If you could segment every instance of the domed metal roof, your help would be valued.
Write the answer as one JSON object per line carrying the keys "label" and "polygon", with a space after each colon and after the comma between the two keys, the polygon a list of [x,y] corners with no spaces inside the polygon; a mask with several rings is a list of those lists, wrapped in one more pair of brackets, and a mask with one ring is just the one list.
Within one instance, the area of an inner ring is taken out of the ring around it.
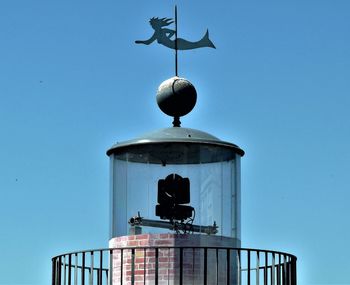
{"label": "domed metal roof", "polygon": [[155,131],[138,138],[115,144],[107,151],[107,155],[116,154],[118,158],[134,162],[165,164],[165,163],[176,164],[206,163],[223,161],[233,159],[236,154],[243,156],[245,152],[237,146],[231,143],[223,141],[212,135],[198,130],[188,128],[172,127]]}

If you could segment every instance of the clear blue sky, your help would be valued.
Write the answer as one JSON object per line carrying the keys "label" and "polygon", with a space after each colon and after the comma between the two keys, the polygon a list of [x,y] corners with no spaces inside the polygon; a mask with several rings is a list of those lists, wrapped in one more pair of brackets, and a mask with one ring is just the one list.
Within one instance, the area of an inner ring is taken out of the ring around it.
{"label": "clear blue sky", "polygon": [[174,74],[172,51],[156,44],[147,47],[133,44],[135,40],[148,38],[152,32],[147,20],[152,16],[172,17],[174,4],[178,4],[179,20],[179,36],[190,39],[200,39],[207,27],[218,50],[202,49],[180,53],[180,75],[189,79],[197,87],[198,103],[193,112],[182,120],[183,126],[200,129],[237,144],[246,151],[242,164],[242,246],[280,250],[298,255],[299,284],[350,284],[350,181],[350,96],[350,0],[242,1],[223,0],[211,1],[185,0],[122,1],[41,0],[0,0],[0,284],[12,285],[17,284],[45,285],[50,283],[51,257],[68,251],[108,247],[108,158],[104,153],[113,143],[135,137],[146,132],[171,125],[171,119],[161,113],[155,103],[157,85]]}

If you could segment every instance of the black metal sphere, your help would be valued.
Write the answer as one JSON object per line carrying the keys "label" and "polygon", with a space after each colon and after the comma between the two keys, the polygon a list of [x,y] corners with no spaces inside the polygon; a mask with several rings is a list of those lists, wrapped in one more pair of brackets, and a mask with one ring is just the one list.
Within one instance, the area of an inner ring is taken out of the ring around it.
{"label": "black metal sphere", "polygon": [[176,117],[180,117],[185,115],[189,113],[194,107],[196,103],[197,97],[197,93],[193,85],[187,80],[183,78],[173,77],[163,82],[159,87],[156,98],[159,108],[166,114],[170,116]]}

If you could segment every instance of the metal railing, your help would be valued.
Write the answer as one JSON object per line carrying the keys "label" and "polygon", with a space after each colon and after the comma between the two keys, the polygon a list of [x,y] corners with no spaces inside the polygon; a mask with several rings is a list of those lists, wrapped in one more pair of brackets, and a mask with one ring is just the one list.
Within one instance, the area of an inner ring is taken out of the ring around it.
{"label": "metal railing", "polygon": [[134,248],[113,248],[83,251],[64,254],[52,258],[52,285],[146,285],[181,284],[226,285],[240,284],[271,285],[297,285],[296,270],[296,256],[287,253],[274,251],[245,248],[210,247],[136,247]]}

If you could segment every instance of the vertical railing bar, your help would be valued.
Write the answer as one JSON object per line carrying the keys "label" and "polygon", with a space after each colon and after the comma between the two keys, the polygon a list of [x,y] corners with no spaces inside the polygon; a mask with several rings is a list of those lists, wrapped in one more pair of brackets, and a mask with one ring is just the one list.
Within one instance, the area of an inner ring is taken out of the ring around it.
{"label": "vertical railing bar", "polygon": [[89,285],[93,285],[93,281],[94,265],[94,254],[92,250],[90,253],[90,264],[89,279]]}
{"label": "vertical railing bar", "polygon": [[293,277],[292,281],[292,285],[297,285],[297,270],[296,263],[296,259],[294,256],[292,259],[293,264],[293,268],[291,269],[293,269],[292,276]]}
{"label": "vertical railing bar", "polygon": [[195,263],[196,265],[195,258],[195,254],[196,250],[193,246],[192,251],[192,285],[194,285],[195,279]]}
{"label": "vertical railing bar", "polygon": [[267,285],[268,283],[268,252],[265,252],[265,257],[264,272],[264,285]]}
{"label": "vertical railing bar", "polygon": [[57,281],[57,285],[60,285],[61,283],[62,277],[61,279],[62,263],[62,259],[61,255],[58,259],[57,269],[56,276]]}
{"label": "vertical railing bar", "polygon": [[85,252],[82,252],[82,260],[81,275],[81,284],[84,285],[85,285]]}
{"label": "vertical railing bar", "polygon": [[167,280],[166,280],[169,285],[170,279],[170,269],[169,271],[170,265],[170,248],[168,248],[168,253],[167,266],[168,270],[167,271]]}
{"label": "vertical railing bar", "polygon": [[241,270],[242,272],[241,263],[241,250],[239,249],[237,249],[237,264],[238,270],[237,274],[238,274],[237,278],[238,284],[241,284],[241,272],[242,274]]}
{"label": "vertical railing bar", "polygon": [[61,274],[62,268],[62,259],[60,258],[62,258],[60,255],[58,263],[58,267],[56,273],[57,284],[60,285],[61,285],[61,276],[62,272]]}
{"label": "vertical railing bar", "polygon": [[102,281],[103,265],[103,252],[104,251],[100,250],[100,263],[99,278],[99,284],[102,285]]}
{"label": "vertical railing bar", "polygon": [[56,276],[57,284],[58,285],[62,284],[61,283],[61,269],[62,265],[61,258],[60,256],[57,264],[55,276]]}
{"label": "vertical railing bar", "polygon": [[247,284],[250,285],[250,278],[251,280],[250,272],[251,268],[250,261],[250,250],[247,250]]}
{"label": "vertical railing bar", "polygon": [[272,253],[272,258],[271,273],[271,285],[275,285],[275,253]]}
{"label": "vertical railing bar", "polygon": [[276,278],[277,282],[276,283],[277,285],[281,285],[281,257],[279,252],[278,254],[278,261],[276,256],[276,260],[277,263],[276,268]]}
{"label": "vertical railing bar", "polygon": [[[59,279],[58,284],[61,285],[62,283],[62,267],[63,269],[62,262],[62,256],[60,256],[60,265],[58,273],[59,271]],[[64,269],[63,270],[64,272]]]}
{"label": "vertical railing bar", "polygon": [[227,256],[225,257],[227,258],[226,265],[226,273],[227,285],[230,285],[230,266],[231,268],[230,259],[230,249],[227,249],[226,252]]}
{"label": "vertical railing bar", "polygon": [[297,285],[297,266],[296,262],[297,262],[296,258],[292,258],[294,259],[294,285]]}
{"label": "vertical railing bar", "polygon": [[219,264],[219,259],[218,254],[219,256],[218,248],[216,248],[216,284],[218,285],[219,283],[219,266],[218,262]]}
{"label": "vertical railing bar", "polygon": [[75,259],[74,274],[74,285],[78,285],[77,283],[77,279],[78,275],[77,277],[78,271],[78,255],[79,254],[75,253]]}
{"label": "vertical railing bar", "polygon": [[159,251],[158,253],[159,248],[155,248],[155,263],[156,261],[155,268],[155,285],[158,285],[158,273],[159,259],[158,261],[159,255]]}
{"label": "vertical railing bar", "polygon": [[284,261],[284,267],[283,271],[284,275],[284,283],[282,284],[286,285],[288,284],[287,279],[288,281],[287,270],[287,266],[286,255],[283,256],[284,258],[283,257]]}
{"label": "vertical railing bar", "polygon": [[52,261],[52,285],[57,285],[56,280],[57,282],[56,278],[56,274],[57,262],[56,258],[53,258]]}
{"label": "vertical railing bar", "polygon": [[121,258],[120,265],[121,265],[120,270],[121,271],[120,274],[120,284],[122,285],[123,283],[123,261],[124,249],[120,249],[121,252],[120,253]]}
{"label": "vertical railing bar", "polygon": [[61,280],[60,277],[61,264],[61,257],[59,257],[57,261],[56,267],[56,271],[55,276],[56,276],[57,284],[60,285]]}
{"label": "vertical railing bar", "polygon": [[71,254],[69,254],[68,257],[68,285],[71,285],[71,265],[72,267],[71,260]]}
{"label": "vertical railing bar", "polygon": [[287,261],[288,277],[288,284],[291,285],[291,260],[289,256],[287,257]]}
{"label": "vertical railing bar", "polygon": [[144,256],[143,254],[144,258],[144,272],[143,270],[144,274],[143,278],[144,282],[144,285],[146,284],[146,248],[144,248]]}
{"label": "vertical railing bar", "polygon": [[204,285],[207,285],[207,248],[204,248]]}
{"label": "vertical railing bar", "polygon": [[183,285],[183,249],[182,247],[178,250],[180,250],[180,270],[179,275],[180,273],[179,280],[179,284],[182,285]]}
{"label": "vertical railing bar", "polygon": [[288,278],[288,284],[290,285],[291,283],[291,261],[289,255],[287,258],[287,262]]}
{"label": "vertical railing bar", "polygon": [[64,275],[64,281],[63,285],[66,285],[66,256],[64,255],[63,267]]}
{"label": "vertical railing bar", "polygon": [[290,285],[291,282],[290,277],[291,273],[290,275],[291,271],[290,273],[290,258],[287,254],[286,256],[287,264],[286,268],[287,276],[288,280],[287,278],[287,284]]}
{"label": "vertical railing bar", "polygon": [[286,260],[287,258],[286,269],[287,280],[286,280],[288,285],[290,285],[290,278],[289,263],[289,259],[287,255]]}
{"label": "vertical railing bar", "polygon": [[260,277],[260,253],[261,252],[257,251],[256,264],[256,285],[259,285]]}
{"label": "vertical railing bar", "polygon": [[60,278],[61,262],[61,257],[59,257],[57,264],[56,271],[55,275],[56,275],[57,284],[60,285],[61,280]]}
{"label": "vertical railing bar", "polygon": [[131,284],[134,285],[135,279],[135,248],[132,248],[131,251]]}
{"label": "vertical railing bar", "polygon": [[287,268],[288,270],[288,284],[290,285],[291,283],[291,261],[289,256],[288,259],[288,264],[287,262],[288,266]]}
{"label": "vertical railing bar", "polygon": [[[270,273],[269,284],[272,285],[272,265],[269,265],[268,270]],[[272,261],[272,258],[271,259]]]}
{"label": "vertical railing bar", "polygon": [[58,258],[55,258],[55,269],[54,276],[55,274],[54,283],[57,284],[58,284],[58,274],[59,262]]}
{"label": "vertical railing bar", "polygon": [[107,279],[108,281],[108,285],[113,285],[113,251],[114,250],[110,249],[109,254],[109,270]]}

